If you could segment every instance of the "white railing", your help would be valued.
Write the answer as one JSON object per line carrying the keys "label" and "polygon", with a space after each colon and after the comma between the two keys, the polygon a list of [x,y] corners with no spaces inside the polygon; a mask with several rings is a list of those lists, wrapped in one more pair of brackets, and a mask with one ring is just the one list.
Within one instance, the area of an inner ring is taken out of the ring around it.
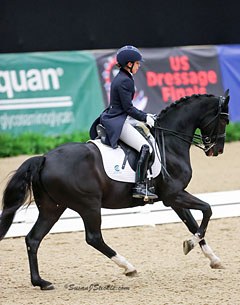
{"label": "white railing", "polygon": [[[102,209],[102,229],[106,229],[124,227],[140,226],[147,225],[153,226],[157,224],[172,223],[181,221],[172,209],[164,206],[161,201],[151,205],[146,205],[142,207],[138,207],[123,209],[116,209],[112,210],[108,209]],[[208,202],[211,206],[213,212],[212,219],[217,218],[240,216],[240,190],[234,191],[199,194],[194,195],[204,201]],[[29,232],[36,220],[39,212],[34,204],[27,209],[20,209],[16,214],[14,221],[7,234],[6,237],[13,237],[24,236]],[[55,224],[50,233],[54,233],[78,231],[84,230],[83,222],[80,216],[75,212],[69,209],[67,209],[56,224]],[[191,210],[196,220],[200,220],[202,216],[200,211]]]}

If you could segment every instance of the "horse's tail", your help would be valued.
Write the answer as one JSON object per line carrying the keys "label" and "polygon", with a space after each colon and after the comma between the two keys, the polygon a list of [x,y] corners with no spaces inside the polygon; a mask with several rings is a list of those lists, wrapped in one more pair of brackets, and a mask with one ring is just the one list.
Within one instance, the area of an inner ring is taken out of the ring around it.
{"label": "horse's tail", "polygon": [[31,196],[32,192],[32,183],[34,176],[38,174],[44,164],[45,158],[44,156],[37,156],[28,159],[19,167],[9,181],[4,191],[2,203],[2,212],[0,216],[0,240],[4,238],[12,223],[16,212],[22,205],[26,203],[30,204],[32,200]]}

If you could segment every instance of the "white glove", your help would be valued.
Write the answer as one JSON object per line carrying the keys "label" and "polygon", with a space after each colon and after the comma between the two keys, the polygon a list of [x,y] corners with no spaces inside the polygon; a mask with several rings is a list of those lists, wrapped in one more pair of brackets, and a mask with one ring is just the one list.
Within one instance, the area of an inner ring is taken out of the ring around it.
{"label": "white glove", "polygon": [[146,123],[150,128],[154,127],[155,121],[155,115],[149,114],[147,114],[146,121]]}

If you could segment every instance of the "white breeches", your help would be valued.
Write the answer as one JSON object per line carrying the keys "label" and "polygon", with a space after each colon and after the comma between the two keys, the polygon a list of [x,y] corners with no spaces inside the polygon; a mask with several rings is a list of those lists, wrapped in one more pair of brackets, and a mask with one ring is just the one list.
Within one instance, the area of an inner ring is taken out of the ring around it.
{"label": "white breeches", "polygon": [[143,145],[148,145],[149,147],[149,152],[152,153],[152,149],[151,144],[150,146],[148,142],[131,124],[129,119],[127,118],[124,123],[120,136],[120,138],[123,142],[137,150],[139,153]]}

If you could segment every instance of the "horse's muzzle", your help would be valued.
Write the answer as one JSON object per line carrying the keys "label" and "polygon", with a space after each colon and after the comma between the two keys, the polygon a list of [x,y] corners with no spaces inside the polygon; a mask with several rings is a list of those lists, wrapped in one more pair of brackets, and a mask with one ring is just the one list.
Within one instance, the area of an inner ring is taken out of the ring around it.
{"label": "horse's muzzle", "polygon": [[218,145],[216,145],[210,148],[210,149],[205,152],[207,156],[218,156],[218,155],[223,153],[224,150],[223,147],[218,147]]}

